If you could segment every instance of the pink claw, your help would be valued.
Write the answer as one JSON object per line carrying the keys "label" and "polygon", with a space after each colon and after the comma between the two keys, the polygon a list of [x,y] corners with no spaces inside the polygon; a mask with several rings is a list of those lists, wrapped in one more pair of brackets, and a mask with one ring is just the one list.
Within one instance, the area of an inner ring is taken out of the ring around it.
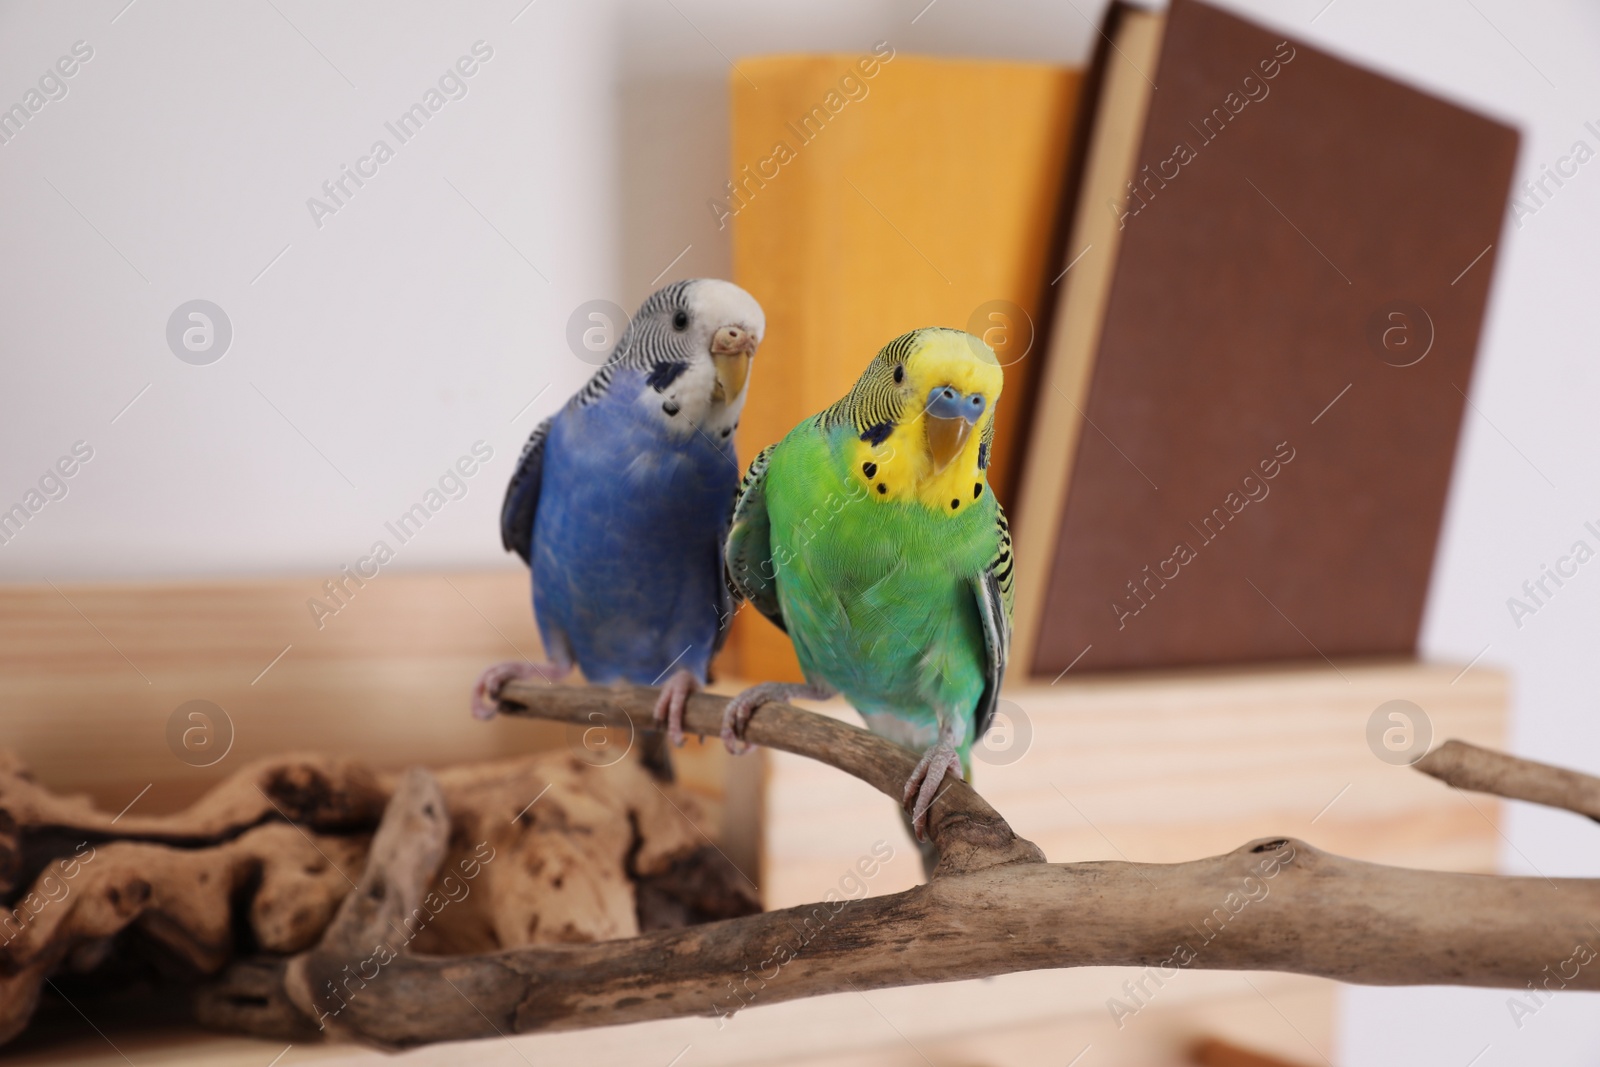
{"label": "pink claw", "polygon": [[508,682],[537,677],[549,683],[558,681],[570,674],[571,666],[559,664],[536,664],[519,661],[507,661],[490,666],[481,673],[474,687],[471,705],[473,715],[480,720],[490,720],[498,714],[501,691]]}
{"label": "pink claw", "polygon": [[914,804],[911,809],[912,827],[919,841],[925,841],[928,815],[932,804],[938,797],[947,771],[952,772],[958,780],[963,777],[960,759],[953,746],[946,741],[940,741],[926,751],[906,783],[902,799],[903,804]]}
{"label": "pink claw", "polygon": [[700,688],[695,676],[686,669],[680,669],[663,685],[653,712],[655,722],[666,726],[668,741],[678,748],[684,745],[683,719],[688,698]]}

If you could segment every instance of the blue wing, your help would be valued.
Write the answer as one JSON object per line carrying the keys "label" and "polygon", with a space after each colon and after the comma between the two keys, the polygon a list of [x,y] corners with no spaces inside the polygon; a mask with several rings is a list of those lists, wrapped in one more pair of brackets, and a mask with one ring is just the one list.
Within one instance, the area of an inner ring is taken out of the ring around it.
{"label": "blue wing", "polygon": [[554,416],[539,423],[531,434],[520,455],[517,467],[508,485],[502,508],[500,524],[504,549],[515,552],[531,566],[531,549],[535,515],[542,485],[545,446]]}
{"label": "blue wing", "polygon": [[[740,606],[742,597],[735,584],[725,554],[732,531],[733,514],[730,508],[729,522],[725,525],[719,540],[718,563],[720,575],[717,606],[719,622],[712,648],[712,657],[720,653],[730,635],[733,621]],[[737,490],[734,495],[736,506],[738,498]]]}

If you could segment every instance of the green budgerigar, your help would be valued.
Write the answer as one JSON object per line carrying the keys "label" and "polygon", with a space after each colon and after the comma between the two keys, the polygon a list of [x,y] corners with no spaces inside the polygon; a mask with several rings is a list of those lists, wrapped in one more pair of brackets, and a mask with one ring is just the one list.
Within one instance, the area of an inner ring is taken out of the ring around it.
{"label": "green budgerigar", "polygon": [[721,736],[737,752],[750,714],[764,702],[842,695],[859,711],[872,731],[923,754],[903,793],[914,834],[924,839],[928,812],[947,770],[967,776],[972,748],[993,719],[1010,645],[1013,571],[1008,523],[986,480],[1003,373],[992,350],[977,337],[954,329],[924,328],[898,337],[879,351],[849,394],[755,457],[741,485],[727,545],[728,573],[735,590],[790,636],[807,680],[805,684],[765,683],[742,692],[727,707]]}

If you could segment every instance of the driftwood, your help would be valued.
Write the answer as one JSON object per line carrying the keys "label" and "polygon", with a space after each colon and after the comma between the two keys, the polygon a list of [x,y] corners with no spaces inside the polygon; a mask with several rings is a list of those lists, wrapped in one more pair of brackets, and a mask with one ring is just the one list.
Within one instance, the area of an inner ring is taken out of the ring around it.
{"label": "driftwood", "polygon": [[[236,1029],[311,1034],[317,1029],[284,997],[285,960],[298,958],[298,974],[335,955],[354,972],[375,973],[366,929],[383,924],[391,941],[412,952],[470,954],[521,946],[606,940],[693,921],[752,913],[757,903],[690,817],[704,819],[694,799],[631,760],[600,769],[564,753],[440,771],[384,775],[351,761],[304,755],[245,767],[180,814],[138,817],[97,812],[84,798],[55,796],[34,782],[14,758],[0,753],[0,1016],[0,1043],[18,1034],[32,1015],[45,982],[133,970],[190,986],[229,968],[229,990],[260,976],[259,997],[200,995],[208,1019]],[[338,1024],[337,1001],[322,1013]],[[239,962],[241,954],[271,963]]]}
{"label": "driftwood", "polygon": [[[826,900],[814,905],[586,942],[442,955],[409,934],[419,903],[462,853],[447,778],[413,772],[393,789],[359,879],[316,944],[297,952],[239,960],[199,990],[197,1013],[213,1025],[266,1035],[298,1037],[329,1031],[388,1046],[622,1023],[688,1015],[727,1016],[744,1007],[836,992],[983,977],[1024,970],[1089,965],[1135,965],[1167,975],[1180,968],[1281,970],[1368,984],[1424,984],[1597,989],[1600,881],[1486,876],[1390,868],[1338,857],[1286,836],[1250,842],[1227,854],[1178,864],[1050,863],[963,782],[948,778],[928,822],[940,858],[931,882],[895,896]],[[917,757],[858,728],[784,705],[766,705],[749,722],[750,741],[822,760],[896,798]],[[1456,786],[1533,799],[1588,814],[1600,782],[1450,741],[1417,767]],[[598,718],[641,731],[648,728],[656,691],[644,688],[557,688],[510,683],[503,694],[502,712],[590,725]],[[717,736],[724,700],[701,693],[688,702],[686,731]]]}
{"label": "driftwood", "polygon": [[[949,778],[929,822],[941,859],[930,883],[892,896],[842,900],[560,949],[529,947],[468,957],[432,957],[401,950],[357,997],[337,996],[349,955],[323,946],[281,965],[249,964],[212,989],[223,1002],[271,993],[273,1009],[254,1018],[257,1032],[283,1033],[338,1008],[337,1023],[343,1033],[394,1046],[694,1015],[727,1016],[743,1007],[829,993],[982,977],[1030,969],[1107,964],[1144,966],[1166,974],[1179,968],[1281,970],[1368,984],[1437,984],[1600,989],[1600,967],[1588,967],[1600,938],[1600,882],[1411,871],[1343,859],[1289,837],[1253,841],[1226,855],[1177,864],[1049,863],[964,783]],[[916,756],[862,730],[785,705],[766,705],[749,722],[750,741],[823,760],[897,797]],[[649,689],[552,688],[511,683],[504,693],[502,711],[589,725],[597,718],[646,730],[656,693]],[[1488,769],[1469,780],[1490,792],[1538,777],[1537,765],[1451,742],[1422,770],[1448,777],[1465,764]],[[365,918],[340,913],[340,943],[386,943],[386,917],[377,911]],[[685,730],[716,737],[724,700],[703,694],[689,701]],[[375,849],[368,869],[401,875],[413,861]],[[1572,778],[1540,796],[1575,796]]]}
{"label": "driftwood", "polygon": [[[360,869],[366,840],[346,833],[375,823],[388,797],[374,775],[352,763],[317,758],[291,763],[258,764],[230,779],[180,815],[158,818],[97,812],[85,798],[54,795],[35,783],[11,753],[0,753],[0,932],[0,1042],[15,1036],[32,1016],[43,982],[53,974],[95,972],[110,960],[116,937],[135,927],[165,972],[205,974],[217,971],[236,953],[232,899],[241,888],[250,887],[246,920],[261,951],[291,953],[314,946],[348,887],[340,869]],[[286,823],[284,817],[310,828],[305,834]]]}

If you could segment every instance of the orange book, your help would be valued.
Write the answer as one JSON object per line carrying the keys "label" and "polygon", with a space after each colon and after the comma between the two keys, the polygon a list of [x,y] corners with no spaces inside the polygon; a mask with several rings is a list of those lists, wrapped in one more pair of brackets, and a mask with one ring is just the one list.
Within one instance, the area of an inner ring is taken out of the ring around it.
{"label": "orange book", "polygon": [[[1082,77],[1079,70],[1041,64],[904,56],[882,43],[860,54],[785,56],[743,60],[731,75],[731,175],[727,187],[709,206],[721,225],[732,230],[734,279],[762,302],[768,326],[737,441],[744,461],[844,394],[884,343],[911,329],[932,325],[962,328],[986,338],[1007,370],[989,479],[1001,503],[1010,504],[1041,346],[1039,311],[1050,289],[1049,264]],[[739,674],[755,680],[800,680],[799,670],[786,636],[752,611],[743,611],[729,643]]]}

